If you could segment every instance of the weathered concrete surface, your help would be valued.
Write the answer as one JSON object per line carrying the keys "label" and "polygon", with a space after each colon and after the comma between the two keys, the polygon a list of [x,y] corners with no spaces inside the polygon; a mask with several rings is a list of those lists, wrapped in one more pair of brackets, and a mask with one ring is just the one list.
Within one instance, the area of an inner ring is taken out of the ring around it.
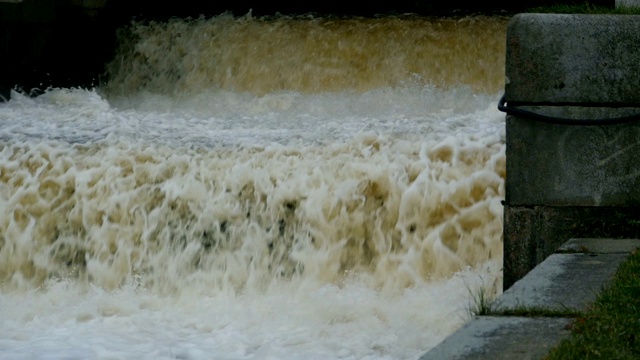
{"label": "weathered concrete surface", "polygon": [[[633,251],[640,248],[640,239],[590,239],[572,239],[560,246],[560,252],[549,257],[508,290],[491,305],[492,312],[497,315],[503,310],[511,310],[526,307],[549,310],[585,310],[596,298],[600,291],[609,284],[620,263]],[[570,334],[571,318],[525,317],[495,315],[478,317],[453,334],[420,358],[421,360],[462,359],[474,360],[481,359],[493,360],[498,359],[542,359],[553,347]]]}
{"label": "weathered concrete surface", "polygon": [[522,307],[543,308],[553,310],[586,310],[587,306],[593,302],[602,288],[612,277],[621,262],[627,257],[629,253],[600,254],[594,253],[585,254],[581,253],[573,254],[566,253],[562,254],[554,254],[549,257],[506,291],[494,304],[497,311]]}
{"label": "weathered concrete surface", "polygon": [[590,125],[589,121],[640,115],[640,73],[637,69],[637,60],[640,54],[640,16],[600,15],[520,14],[511,19],[507,34],[506,77],[505,96],[508,106],[550,117],[585,121],[581,124],[542,122],[523,115],[506,115],[506,167],[504,227],[504,289],[508,288],[553,252],[566,240],[573,237],[636,237],[636,232],[627,232],[629,217],[617,218],[616,212],[636,213],[640,205],[640,122],[611,125]]}
{"label": "weathered concrete surface", "polygon": [[451,336],[428,353],[422,356],[419,360],[452,360],[463,359],[486,360],[525,360],[542,359],[548,352],[553,347],[570,334],[568,328],[572,318],[533,318],[511,317],[481,317],[467,325],[462,329]]}
{"label": "weathered concrete surface", "polygon": [[536,208],[514,207],[505,205],[504,209],[503,236],[503,287],[506,291],[516,281],[522,278],[539,263],[543,260],[537,256],[537,251],[539,245],[537,232],[539,224]]}
{"label": "weathered concrete surface", "polygon": [[640,53],[640,16],[549,14],[520,14],[513,17],[508,28],[505,96],[507,101],[532,103],[607,104],[640,104],[640,92],[636,91],[640,86],[640,74],[637,70],[637,60]]}
{"label": "weathered concrete surface", "polygon": [[503,284],[505,291],[525,275],[538,264],[556,251],[567,239],[576,238],[634,238],[640,236],[640,225],[636,220],[640,209],[635,207],[631,208],[564,206],[512,206],[506,205],[504,209],[504,224],[503,245],[504,259]]}
{"label": "weathered concrete surface", "polygon": [[[560,125],[539,122],[508,115],[506,124],[507,138],[507,164],[506,201],[510,206],[525,205],[570,206],[640,206],[640,122],[605,126],[582,126]],[[602,116],[614,116],[614,110],[601,108],[596,111]],[[616,113],[640,113],[640,108]]]}

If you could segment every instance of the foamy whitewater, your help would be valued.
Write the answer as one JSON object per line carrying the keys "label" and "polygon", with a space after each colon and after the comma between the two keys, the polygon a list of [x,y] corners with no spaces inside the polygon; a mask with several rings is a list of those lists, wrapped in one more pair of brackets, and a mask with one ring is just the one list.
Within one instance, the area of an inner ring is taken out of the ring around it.
{"label": "foamy whitewater", "polygon": [[341,19],[305,18],[237,18],[224,14],[214,18],[133,25],[121,32],[121,48],[109,68],[109,82],[97,89],[51,89],[34,99],[15,92],[9,102],[0,104],[0,359],[417,359],[471,318],[470,310],[479,294],[497,296],[502,286],[502,204],[505,173],[504,116],[496,108],[503,82],[505,18],[424,19],[420,18]]}

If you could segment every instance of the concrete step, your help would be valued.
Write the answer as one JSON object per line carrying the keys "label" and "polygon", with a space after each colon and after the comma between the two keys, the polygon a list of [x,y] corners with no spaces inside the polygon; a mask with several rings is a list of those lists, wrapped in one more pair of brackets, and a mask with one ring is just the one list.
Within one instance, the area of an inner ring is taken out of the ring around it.
{"label": "concrete step", "polygon": [[[640,247],[640,239],[571,239],[519,281],[506,291],[491,305],[492,314],[497,314],[530,308],[559,312],[585,311],[594,301],[602,289],[609,284],[617,268],[631,252]],[[419,360],[486,359],[541,359],[563,339],[570,335],[571,317],[478,316],[423,356]]]}
{"label": "concrete step", "polygon": [[486,360],[519,360],[540,359],[562,339],[570,334],[569,326],[572,320],[571,318],[538,318],[481,316],[450,336],[442,343],[421,357],[420,360],[445,360],[463,359]]}

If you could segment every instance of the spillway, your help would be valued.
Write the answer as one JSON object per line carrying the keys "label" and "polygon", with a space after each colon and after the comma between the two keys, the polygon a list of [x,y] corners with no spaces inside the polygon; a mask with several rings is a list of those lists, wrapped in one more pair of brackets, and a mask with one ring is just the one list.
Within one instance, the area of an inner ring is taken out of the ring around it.
{"label": "spillway", "polygon": [[254,17],[223,14],[210,18],[137,23],[120,30],[118,52],[108,67],[108,80],[96,90],[53,88],[34,98],[13,92],[10,102],[0,103],[0,359],[81,359],[88,358],[163,359],[416,359],[466,322],[477,295],[496,296],[502,289],[502,204],[505,174],[504,115],[495,108],[503,87],[506,17],[427,18],[412,16],[387,16],[375,18],[292,16]]}

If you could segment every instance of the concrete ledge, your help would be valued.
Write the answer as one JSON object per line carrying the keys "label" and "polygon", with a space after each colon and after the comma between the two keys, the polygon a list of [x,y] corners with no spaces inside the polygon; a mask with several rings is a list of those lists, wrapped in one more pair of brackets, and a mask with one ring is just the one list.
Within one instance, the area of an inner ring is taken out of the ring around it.
{"label": "concrete ledge", "polygon": [[569,327],[572,321],[571,317],[532,317],[498,316],[502,312],[527,308],[534,308],[540,310],[560,311],[585,310],[593,303],[600,291],[610,283],[617,268],[631,252],[640,247],[640,239],[572,239],[560,246],[560,252],[549,257],[507,291],[491,305],[493,316],[479,316],[420,358],[421,360],[478,359],[541,359],[563,339],[570,335]]}
{"label": "concrete ledge", "polygon": [[584,311],[595,300],[603,285],[611,279],[619,265],[627,257],[628,253],[603,254],[591,253],[586,254],[580,253],[564,253],[551,255],[522,279],[518,281],[495,302],[494,311],[500,311],[525,307],[563,311],[568,310]]}
{"label": "concrete ledge", "polygon": [[640,74],[637,70],[637,60],[640,55],[640,16],[626,15],[518,14],[512,19],[508,27],[506,72],[507,80],[505,88],[506,100],[512,102],[540,103],[599,104],[640,104],[640,92],[636,91],[640,86]]}
{"label": "concrete ledge", "polygon": [[533,318],[511,317],[488,317],[481,317],[467,325],[462,329],[451,336],[431,351],[421,357],[420,360],[460,360],[464,359],[483,360],[514,360],[541,359],[560,341],[570,335],[569,325],[573,319],[567,318]]}

